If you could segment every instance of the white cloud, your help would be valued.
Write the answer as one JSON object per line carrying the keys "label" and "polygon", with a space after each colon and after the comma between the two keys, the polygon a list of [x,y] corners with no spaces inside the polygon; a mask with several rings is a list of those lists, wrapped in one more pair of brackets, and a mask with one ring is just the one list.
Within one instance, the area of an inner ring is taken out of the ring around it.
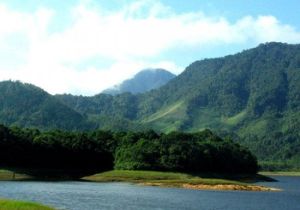
{"label": "white cloud", "polygon": [[[300,32],[291,26],[283,24],[273,16],[244,17],[234,22],[230,22],[224,17],[210,17],[200,11],[180,14],[172,11],[172,9],[158,2],[144,0],[136,2],[114,11],[109,11],[101,7],[90,7],[89,1],[83,2],[73,8],[70,8],[69,14],[72,20],[65,29],[57,32],[51,31],[50,25],[54,23],[55,11],[48,8],[41,8],[32,13],[16,11],[0,4],[0,61],[3,54],[8,53],[11,57],[16,59],[15,65],[8,67],[0,62],[0,79],[17,79],[35,84],[45,89],[51,93],[60,93],[67,92],[87,94],[94,94],[131,76],[139,70],[149,67],[162,67],[178,73],[183,69],[176,60],[172,61],[166,59],[162,60],[159,58],[169,52],[176,53],[180,59],[182,48],[200,49],[204,46],[216,45],[221,47],[225,44],[243,44],[249,42],[258,43],[270,41],[280,41],[294,43],[300,41]],[[107,67],[100,67],[91,63],[79,71],[76,67],[87,60],[96,57],[104,61],[109,60],[111,64]],[[28,44],[19,46],[20,50],[11,47],[11,42],[6,41],[12,37],[26,39]],[[22,58],[24,62],[17,61]]]}

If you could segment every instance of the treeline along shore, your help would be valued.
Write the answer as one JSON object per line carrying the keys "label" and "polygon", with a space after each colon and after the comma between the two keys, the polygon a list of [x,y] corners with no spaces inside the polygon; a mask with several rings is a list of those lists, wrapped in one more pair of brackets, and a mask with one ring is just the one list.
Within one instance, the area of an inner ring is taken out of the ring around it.
{"label": "treeline along shore", "polygon": [[232,174],[254,174],[258,171],[258,166],[256,158],[250,151],[229,139],[222,139],[209,130],[194,133],[174,132],[166,134],[162,133],[160,134],[151,130],[140,132],[118,132],[98,130],[86,132],[74,132],[57,130],[43,131],[36,129],[23,129],[16,127],[7,127],[0,124],[0,167],[12,169],[21,172],[38,177],[58,177],[62,176],[76,178],[103,171],[115,169],[128,170],[141,170],[174,171],[190,173],[199,173],[208,172]]}

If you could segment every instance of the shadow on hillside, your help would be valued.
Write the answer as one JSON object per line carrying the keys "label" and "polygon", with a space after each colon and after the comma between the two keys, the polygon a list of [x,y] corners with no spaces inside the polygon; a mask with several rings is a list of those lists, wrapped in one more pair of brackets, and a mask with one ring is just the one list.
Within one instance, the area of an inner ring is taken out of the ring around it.
{"label": "shadow on hillside", "polygon": [[6,168],[4,169],[8,171],[3,179],[5,180],[26,181],[73,181],[80,180],[80,178],[98,173],[100,173],[107,170],[91,169],[86,170],[70,169],[62,169],[30,168]]}

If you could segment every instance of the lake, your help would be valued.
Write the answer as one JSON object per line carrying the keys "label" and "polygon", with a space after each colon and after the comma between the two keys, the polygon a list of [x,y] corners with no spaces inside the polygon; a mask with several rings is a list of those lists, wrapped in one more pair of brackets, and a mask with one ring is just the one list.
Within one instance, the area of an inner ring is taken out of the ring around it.
{"label": "lake", "polygon": [[280,192],[257,192],[235,191],[211,191],[193,190],[174,188],[166,188],[142,186],[126,183],[98,183],[74,181],[56,182],[24,181],[0,181],[0,197],[33,201],[53,206],[58,209],[79,210],[99,210],[103,209],[142,210],[148,210],[152,209],[163,210],[242,210],[300,210],[300,177],[295,177],[275,176],[278,182],[258,183],[267,186],[277,187],[284,190]]}

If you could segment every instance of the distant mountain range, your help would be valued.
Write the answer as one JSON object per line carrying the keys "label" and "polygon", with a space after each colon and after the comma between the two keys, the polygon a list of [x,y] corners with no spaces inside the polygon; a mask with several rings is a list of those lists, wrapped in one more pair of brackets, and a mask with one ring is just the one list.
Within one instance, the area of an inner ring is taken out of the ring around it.
{"label": "distant mountain range", "polygon": [[91,97],[67,95],[50,95],[44,91],[32,85],[8,81],[0,83],[0,122],[10,125],[17,125],[25,127],[56,128],[73,130],[92,129],[97,128],[119,130],[135,130],[152,129],[163,132],[169,132],[174,130],[197,131],[209,128],[224,136],[231,136],[250,148],[257,155],[260,160],[289,165],[300,168],[300,45],[292,45],[280,43],[267,43],[240,53],[219,58],[197,61],[188,66],[183,73],[172,79],[167,83],[159,88],[140,94],[125,93],[116,95],[100,94]]}
{"label": "distant mountain range", "polygon": [[156,89],[164,85],[176,76],[170,72],[166,70],[162,69],[145,69],[136,74],[133,78],[126,80],[120,84],[108,89],[105,90],[101,93],[112,94],[110,95],[115,95],[123,93],[128,92],[135,94],[139,93],[143,93],[153,89]]}

